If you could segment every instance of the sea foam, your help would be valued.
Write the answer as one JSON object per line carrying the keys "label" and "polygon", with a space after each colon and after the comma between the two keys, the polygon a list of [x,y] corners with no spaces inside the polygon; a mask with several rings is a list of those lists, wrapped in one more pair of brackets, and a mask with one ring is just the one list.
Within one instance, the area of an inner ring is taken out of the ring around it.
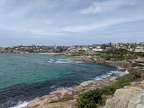
{"label": "sea foam", "polygon": [[9,107],[12,108],[21,108],[27,106],[29,102],[25,101],[24,102],[20,101],[19,101],[17,105],[13,107]]}
{"label": "sea foam", "polygon": [[68,59],[60,59],[52,60],[54,59],[50,59],[49,58],[48,63],[55,63],[59,64],[66,63],[81,63],[83,61],[75,61]]}
{"label": "sea foam", "polygon": [[108,77],[112,75],[118,76],[122,76],[127,74],[130,73],[126,70],[125,72],[119,72],[118,70],[116,71],[112,71],[108,72],[105,74],[103,74],[95,78],[92,79],[97,80],[98,80]]}

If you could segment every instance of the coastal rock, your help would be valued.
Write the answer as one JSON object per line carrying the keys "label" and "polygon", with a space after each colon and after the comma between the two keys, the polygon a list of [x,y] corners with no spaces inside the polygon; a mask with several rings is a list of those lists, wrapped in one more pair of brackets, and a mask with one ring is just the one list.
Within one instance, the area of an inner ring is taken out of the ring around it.
{"label": "coastal rock", "polygon": [[131,72],[130,73],[136,76],[143,76],[144,75],[144,71],[143,68],[139,67],[133,67],[127,71]]}
{"label": "coastal rock", "polygon": [[92,90],[96,88],[99,88],[110,85],[111,84],[115,81],[116,77],[108,77],[106,78],[105,78],[101,80],[94,80],[86,81],[82,83],[78,86],[79,89],[89,91],[87,90]]}
{"label": "coastal rock", "polygon": [[129,60],[121,60],[123,61],[119,60],[115,60],[111,59],[112,60],[106,60],[102,58],[100,58],[96,56],[92,57],[94,56],[85,56],[83,59],[84,62],[91,62],[99,64],[105,64],[110,65],[119,66],[123,68],[121,71],[123,72],[125,69],[128,70],[132,67],[136,67],[137,66],[141,67],[144,66],[144,60],[143,59]]}
{"label": "coastal rock", "polygon": [[35,99],[28,104],[27,107],[24,108],[46,108],[44,107],[49,108],[66,108],[67,105],[68,107],[68,103],[66,102],[60,103],[62,102],[56,102],[61,99],[63,99],[61,98],[67,95],[71,95],[75,92],[70,90],[72,89],[61,89],[53,92],[52,92],[48,95],[41,97]]}
{"label": "coastal rock", "polygon": [[128,108],[144,108],[144,91],[142,92],[141,92],[133,96],[130,100],[128,106]]}
{"label": "coastal rock", "polygon": [[144,104],[144,88],[143,90],[144,85],[144,81],[140,82],[133,82],[132,85],[126,86],[125,87],[121,89],[117,89],[115,93],[113,98],[112,99],[108,99],[106,102],[106,105],[102,108],[144,108],[144,107],[142,107]]}
{"label": "coastal rock", "polygon": [[132,64],[128,61],[123,60],[125,61],[113,61],[107,60],[106,62],[105,60],[105,64],[116,65],[114,66],[119,66],[124,69],[128,69],[131,68]]}

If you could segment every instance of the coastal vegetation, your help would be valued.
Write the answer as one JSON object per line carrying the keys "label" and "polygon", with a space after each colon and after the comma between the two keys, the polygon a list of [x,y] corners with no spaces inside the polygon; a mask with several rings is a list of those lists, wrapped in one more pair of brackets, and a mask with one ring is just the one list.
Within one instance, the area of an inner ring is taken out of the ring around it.
{"label": "coastal vegetation", "polygon": [[25,46],[19,45],[21,46],[8,47],[4,48],[0,48],[0,53],[60,53],[65,52],[68,48],[68,46],[54,46],[56,45],[52,46],[43,46],[45,45],[41,46],[32,45],[30,46]]}
{"label": "coastal vegetation", "polygon": [[119,48],[121,49],[111,49],[107,51],[97,52],[89,53],[85,51],[72,52],[71,55],[74,56],[93,56],[93,58],[98,57],[105,60],[114,60],[112,61],[121,60],[138,59],[136,58],[140,57],[144,57],[144,52],[139,52],[129,51],[125,49]]}
{"label": "coastal vegetation", "polygon": [[112,84],[112,85],[101,88],[97,88],[94,90],[88,91],[79,95],[79,97],[77,101],[78,103],[78,108],[100,108],[105,105],[106,101],[108,98],[113,96],[114,92],[118,89],[123,87],[127,85],[131,82],[133,81],[144,80],[144,77],[141,72],[137,72],[139,73],[131,74],[130,74],[117,78],[115,83]]}
{"label": "coastal vegetation", "polygon": [[78,52],[72,52],[72,56],[84,56],[88,54],[84,51],[80,51]]}
{"label": "coastal vegetation", "polygon": [[100,56],[102,58],[106,60],[122,60],[137,59],[139,57],[144,57],[144,52],[135,52],[131,51],[133,52],[128,51],[125,49],[112,49],[106,52],[100,52],[95,54],[96,56]]}

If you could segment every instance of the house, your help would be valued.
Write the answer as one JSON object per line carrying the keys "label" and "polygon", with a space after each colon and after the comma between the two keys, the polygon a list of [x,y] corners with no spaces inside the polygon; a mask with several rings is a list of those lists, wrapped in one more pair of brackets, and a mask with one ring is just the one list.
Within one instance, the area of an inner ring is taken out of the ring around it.
{"label": "house", "polygon": [[87,47],[83,47],[82,50],[85,51],[89,51],[91,50]]}
{"label": "house", "polygon": [[96,48],[93,48],[92,51],[101,52],[105,50],[100,47],[102,46],[96,46]]}
{"label": "house", "polygon": [[135,48],[135,52],[144,52],[144,46],[138,46]]}
{"label": "house", "polygon": [[136,47],[135,45],[129,45],[127,49],[129,51],[135,51]]}

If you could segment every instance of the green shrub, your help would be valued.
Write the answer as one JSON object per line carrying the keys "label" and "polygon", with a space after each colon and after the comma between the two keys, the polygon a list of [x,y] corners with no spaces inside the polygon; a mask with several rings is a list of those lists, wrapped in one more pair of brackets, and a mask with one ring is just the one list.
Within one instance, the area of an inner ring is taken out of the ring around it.
{"label": "green shrub", "polygon": [[100,102],[98,101],[101,100],[102,93],[101,89],[98,89],[97,87],[97,89],[89,91],[83,94],[82,94],[78,100],[78,108],[96,108],[96,103]]}

